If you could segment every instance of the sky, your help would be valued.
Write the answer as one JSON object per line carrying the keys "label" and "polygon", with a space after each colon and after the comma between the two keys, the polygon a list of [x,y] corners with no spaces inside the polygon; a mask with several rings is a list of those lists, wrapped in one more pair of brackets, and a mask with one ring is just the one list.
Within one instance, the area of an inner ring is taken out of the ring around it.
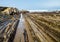
{"label": "sky", "polygon": [[11,7],[15,7],[19,9],[30,10],[59,10],[60,8],[60,0],[0,0],[0,6],[6,6]]}

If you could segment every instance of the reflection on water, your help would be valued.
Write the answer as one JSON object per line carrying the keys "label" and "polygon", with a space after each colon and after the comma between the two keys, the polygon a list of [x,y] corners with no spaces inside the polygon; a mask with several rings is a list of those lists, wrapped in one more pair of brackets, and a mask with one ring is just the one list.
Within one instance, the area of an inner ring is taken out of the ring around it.
{"label": "reflection on water", "polygon": [[21,16],[19,20],[19,22],[16,33],[15,37],[14,42],[20,42],[21,41],[22,42],[23,40],[23,35],[25,26],[24,25],[24,18],[22,14],[20,14]]}
{"label": "reflection on water", "polygon": [[22,14],[21,15],[21,16],[19,20],[20,20],[18,27],[20,29],[20,33],[23,33],[24,31],[24,27],[25,29],[24,24],[24,18]]}
{"label": "reflection on water", "polygon": [[21,21],[19,22],[24,22],[24,19],[22,14],[20,14],[21,16],[19,20]]}

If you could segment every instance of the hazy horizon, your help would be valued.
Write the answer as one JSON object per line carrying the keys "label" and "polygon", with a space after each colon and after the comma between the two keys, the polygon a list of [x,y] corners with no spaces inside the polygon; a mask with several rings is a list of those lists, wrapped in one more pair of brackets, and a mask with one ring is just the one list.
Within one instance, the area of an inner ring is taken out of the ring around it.
{"label": "hazy horizon", "polygon": [[28,10],[60,10],[60,0],[17,0],[19,1],[15,0],[9,0],[11,1],[7,0],[0,0],[0,6],[11,7],[15,7],[21,10],[21,9]]}

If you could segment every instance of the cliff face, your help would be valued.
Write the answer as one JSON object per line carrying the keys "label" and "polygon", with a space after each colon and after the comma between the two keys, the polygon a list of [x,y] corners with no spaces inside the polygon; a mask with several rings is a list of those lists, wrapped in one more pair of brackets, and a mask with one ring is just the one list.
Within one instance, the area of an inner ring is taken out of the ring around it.
{"label": "cliff face", "polygon": [[9,7],[0,7],[0,11],[3,11]]}
{"label": "cliff face", "polygon": [[0,7],[0,12],[3,14],[10,14],[14,13],[15,14],[19,13],[19,10],[17,8],[9,7]]}
{"label": "cliff face", "polygon": [[1,23],[7,20],[14,18],[18,18],[19,16],[18,12],[19,14],[19,10],[17,8],[9,7],[0,7],[0,21]]}

